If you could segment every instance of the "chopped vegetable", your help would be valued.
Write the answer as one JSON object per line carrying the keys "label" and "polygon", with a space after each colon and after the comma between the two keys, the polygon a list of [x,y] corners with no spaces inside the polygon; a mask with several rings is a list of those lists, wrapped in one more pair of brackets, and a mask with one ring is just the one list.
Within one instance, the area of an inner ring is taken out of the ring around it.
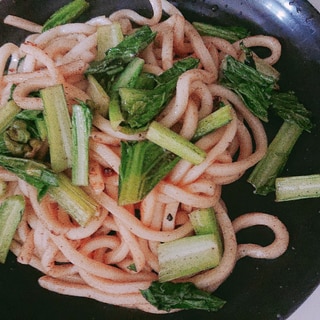
{"label": "chopped vegetable", "polygon": [[222,65],[222,77],[220,83],[234,91],[241,97],[245,104],[252,113],[264,121],[268,121],[268,111],[270,104],[270,97],[274,89],[275,89],[276,81],[273,77],[266,75],[247,65],[237,60],[230,56],[227,56]]}
{"label": "chopped vegetable", "polygon": [[192,139],[193,142],[198,140],[205,135],[229,123],[232,119],[232,107],[229,105],[225,105],[207,116],[199,121],[196,131]]}
{"label": "chopped vegetable", "polygon": [[145,299],[159,310],[163,310],[168,312],[174,309],[197,309],[209,311],[216,311],[222,308],[226,302],[223,300],[205,291],[199,289],[191,282],[180,283],[164,282],[166,283],[153,282],[149,288],[145,290],[140,290]]}
{"label": "chopped vegetable", "polygon": [[119,172],[119,190],[118,201],[119,205],[124,205],[141,201],[154,187],[155,185],[167,175],[180,159],[174,154],[149,141],[146,140],[138,142],[121,142],[121,162]]}
{"label": "chopped vegetable", "polygon": [[262,195],[266,195],[271,192],[275,190],[275,180],[282,171],[295,144],[297,140],[300,136],[303,130],[297,125],[284,122],[277,133],[275,137],[269,146],[266,154],[255,167],[248,179],[248,182],[252,184],[255,189],[255,193]]}
{"label": "chopped vegetable", "polygon": [[262,159],[256,166],[248,178],[248,182],[252,184],[255,188],[256,194],[265,195],[275,190],[275,180],[282,171],[296,142],[304,130],[306,131],[310,131],[312,127],[312,123],[308,117],[309,113],[301,103],[300,104],[292,91],[288,93],[274,93],[271,99],[273,103],[273,107],[278,114],[280,116],[285,120],[268,148],[266,155]]}
{"label": "chopped vegetable", "polygon": [[199,59],[193,57],[189,57],[176,61],[173,65],[173,66],[154,78],[154,79],[158,85],[164,85],[172,81],[177,82],[178,79],[180,75],[189,70],[197,68],[199,64]]}
{"label": "chopped vegetable", "polygon": [[310,119],[311,113],[305,108],[303,104],[299,102],[293,91],[287,92],[274,92],[271,97],[271,104],[273,109],[279,117],[289,123],[294,123],[301,127],[304,131],[310,132],[313,126],[313,125]]}
{"label": "chopped vegetable", "polygon": [[155,88],[157,84],[156,80],[157,76],[151,73],[146,72],[142,72],[137,80],[135,84],[135,88],[138,89],[146,89],[146,90],[150,89],[150,90]]}
{"label": "chopped vegetable", "polygon": [[191,212],[189,215],[190,222],[191,222],[196,234],[198,235],[209,234],[213,234],[216,239],[216,241],[221,252],[222,254],[222,241],[221,239],[219,227],[214,210],[211,206],[210,208],[203,208],[197,209]]}
{"label": "chopped vegetable", "polygon": [[188,140],[166,127],[155,121],[153,121],[150,125],[146,135],[147,139],[170,151],[180,157],[194,164],[199,164],[205,160],[206,156],[206,152]]}
{"label": "chopped vegetable", "polygon": [[94,104],[90,106],[93,112],[97,112],[99,114],[104,117],[107,117],[110,102],[110,98],[109,96],[101,85],[98,81],[93,75],[88,75],[87,77],[88,81],[88,85],[87,92],[88,94],[91,98]]}
{"label": "chopped vegetable", "polygon": [[[141,142],[134,142],[122,143],[121,150],[121,159],[119,181],[119,204],[135,203],[141,201],[174,167],[181,158],[175,154],[150,141],[143,141]],[[204,135],[228,123],[232,118],[230,106],[225,106],[206,117],[201,125],[199,130],[196,136],[197,140]]]}
{"label": "chopped vegetable", "polygon": [[244,45],[243,41],[241,41],[239,45],[244,55],[244,58],[242,62],[247,65],[257,70],[256,65],[254,58],[253,51],[249,48]]}
{"label": "chopped vegetable", "polygon": [[44,105],[44,117],[47,128],[48,136],[48,140],[50,148],[50,160],[52,169],[56,172],[60,172],[72,166],[72,141],[71,122],[64,92],[63,85],[54,85],[56,86],[47,87],[39,91]]}
{"label": "chopped vegetable", "polygon": [[[125,121],[125,125],[127,125],[132,129],[138,129],[145,128],[164,108],[172,97],[174,93],[179,76],[186,71],[197,67],[200,60],[193,58],[186,58],[175,63],[172,67],[161,74],[161,75],[153,77],[152,81],[157,85],[151,89],[139,89],[127,87],[119,87],[119,93],[121,100],[121,110]],[[136,77],[135,82],[138,80]]]}
{"label": "chopped vegetable", "polygon": [[48,192],[57,203],[68,212],[73,219],[81,226],[85,226],[89,221],[92,217],[96,216],[99,212],[99,205],[87,194],[78,186],[73,185],[70,179],[63,173],[57,174],[58,180],[58,186],[49,186]]}
{"label": "chopped vegetable", "polygon": [[276,179],[275,183],[276,197],[276,201],[280,202],[281,201],[286,201],[303,199],[308,198],[320,198],[320,174],[313,174],[311,175],[298,176],[284,177],[280,177]]}
{"label": "chopped vegetable", "polygon": [[97,52],[96,59],[97,61],[101,61],[105,56],[106,51],[116,46],[122,41],[124,37],[122,31],[121,26],[118,22],[114,22],[114,23],[108,25],[104,25],[98,26],[97,31]]}
{"label": "chopped vegetable", "polygon": [[249,177],[248,181],[254,186],[257,194],[265,195],[275,189],[274,183],[276,178],[281,172],[286,163],[290,153],[296,142],[303,130],[310,132],[312,125],[310,118],[310,114],[298,100],[293,92],[279,92],[276,77],[265,74],[227,55],[222,68],[223,75],[221,83],[237,93],[242,99],[244,103],[252,113],[264,121],[268,121],[268,112],[270,108],[285,121],[274,139],[269,146],[267,153],[262,160],[258,163]]}
{"label": "chopped vegetable", "polygon": [[103,60],[99,61],[94,61],[91,65],[86,71],[86,74],[111,75],[117,74],[124,70],[125,66],[141,51],[147,47],[154,39],[156,35],[149,26],[143,26],[134,33],[126,37],[116,46],[111,48],[107,51]]}
{"label": "chopped vegetable", "polygon": [[31,134],[34,137],[43,141],[47,140],[47,131],[45,123],[44,118],[43,112],[39,110],[22,110],[21,112],[17,114],[16,119],[21,119],[26,121],[28,125],[27,129]]}
{"label": "chopped vegetable", "polygon": [[198,235],[181,238],[176,240],[159,244],[158,249],[159,271],[159,282],[164,282],[192,275],[215,267],[219,264],[221,257],[221,253],[219,249],[219,245],[216,240],[213,234],[206,234],[202,235]]}
{"label": "chopped vegetable", "polygon": [[23,195],[16,195],[6,198],[0,205],[0,263],[5,263],[9,250],[12,240],[23,214],[25,206],[25,201]]}
{"label": "chopped vegetable", "polygon": [[233,42],[237,41],[246,37],[250,35],[249,31],[245,28],[240,26],[216,26],[209,24],[198,22],[193,22],[193,25],[201,35],[211,36],[216,37],[222,38],[232,43]]}
{"label": "chopped vegetable", "polygon": [[92,123],[92,115],[90,109],[85,103],[81,103],[73,106],[72,121],[72,138],[73,142],[72,151],[72,182],[74,185],[87,186],[89,178],[89,139],[91,131]]}
{"label": "chopped vegetable", "polygon": [[172,94],[175,89],[175,83],[171,82],[166,86],[160,86],[156,88],[151,90],[147,90],[130,88],[120,88],[119,92],[121,100],[121,105],[126,122],[129,126],[134,129],[138,129],[144,127],[160,113],[168,101]]}
{"label": "chopped vegetable", "polygon": [[217,245],[218,253],[221,260],[223,252],[223,246],[219,227],[214,209],[211,207],[209,208],[203,208],[197,209],[193,211],[189,214],[189,218],[192,225],[195,231],[196,235],[212,234]]}
{"label": "chopped vegetable", "polygon": [[0,108],[0,133],[3,133],[10,125],[16,116],[21,110],[19,106],[12,100],[9,100],[4,106]]}
{"label": "chopped vegetable", "polygon": [[51,171],[47,166],[39,162],[32,160],[28,159],[18,158],[0,155],[0,166],[1,166],[17,175],[20,178],[24,180],[34,187],[38,190],[38,197],[41,199],[46,192],[49,186],[58,186],[58,180],[56,174]]}
{"label": "chopped vegetable", "polygon": [[7,189],[7,182],[1,179],[0,180],[0,199],[1,199],[6,195]]}
{"label": "chopped vegetable", "polygon": [[144,60],[137,57],[130,62],[112,85],[110,91],[111,98],[109,112],[109,118],[111,125],[114,130],[117,130],[120,124],[125,120],[122,113],[119,92],[119,88],[132,88],[135,84],[141,73],[142,69],[144,65]]}
{"label": "chopped vegetable", "polygon": [[44,123],[42,111],[30,110],[24,110],[17,113],[13,118],[9,116],[10,119],[9,124],[6,128],[0,135],[0,154],[28,158],[35,158],[43,145],[43,143],[46,139],[46,129]]}
{"label": "chopped vegetable", "polygon": [[119,76],[112,84],[111,88],[111,92],[116,92],[121,88],[133,88],[142,71],[144,64],[144,60],[138,57],[134,57],[128,64],[124,70]]}
{"label": "chopped vegetable", "polygon": [[62,7],[53,14],[50,17],[44,24],[42,28],[42,32],[46,31],[54,27],[68,23],[72,22],[76,19],[89,7],[89,3],[87,1],[83,0],[73,0],[73,1],[69,3]]}

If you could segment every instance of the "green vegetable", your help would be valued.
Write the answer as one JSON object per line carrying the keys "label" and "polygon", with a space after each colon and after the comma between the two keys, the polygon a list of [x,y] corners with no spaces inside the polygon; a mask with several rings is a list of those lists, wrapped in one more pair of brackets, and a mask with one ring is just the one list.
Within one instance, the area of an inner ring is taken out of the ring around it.
{"label": "green vegetable", "polygon": [[216,215],[213,208],[201,208],[193,211],[189,214],[189,218],[192,225],[195,231],[196,235],[211,234],[214,238],[214,240],[217,244],[218,254],[222,259],[223,250],[223,246],[219,226],[218,221],[217,223]]}
{"label": "green vegetable", "polygon": [[275,184],[276,197],[276,201],[280,202],[281,201],[286,201],[303,199],[308,198],[320,198],[320,174],[314,174],[312,175],[297,176],[285,177],[281,177],[276,179]]}
{"label": "green vegetable", "polygon": [[197,235],[210,234],[214,235],[215,238],[219,248],[222,254],[222,242],[219,227],[214,210],[211,206],[210,208],[203,208],[197,209],[193,211],[189,214],[189,218],[192,225]]}
{"label": "green vegetable", "polygon": [[35,138],[43,141],[47,139],[47,131],[45,123],[44,118],[43,112],[38,110],[22,110],[21,112],[17,114],[16,119],[21,119],[26,121],[28,126],[28,130],[31,134]]}
{"label": "green vegetable", "polygon": [[71,122],[64,92],[63,85],[54,85],[56,86],[47,87],[39,91],[44,105],[44,117],[47,128],[50,151],[51,168],[56,172],[61,172],[72,166],[72,141]]}
{"label": "green vegetable", "polygon": [[[280,73],[273,66],[268,63],[263,59],[258,57],[259,56],[253,55],[252,58],[253,59],[252,63],[248,63],[249,61],[246,62],[248,55],[246,55],[244,51],[239,57],[239,61],[240,61],[254,68],[259,72],[265,75],[269,76],[273,78],[277,81],[280,79]],[[249,50],[247,47],[245,50]]]}
{"label": "green vegetable", "polygon": [[157,84],[156,80],[157,76],[153,74],[146,72],[142,72],[138,78],[136,82],[134,87],[137,89],[144,89],[149,90],[154,89]]}
{"label": "green vegetable", "polygon": [[[135,203],[140,201],[167,175],[174,167],[181,158],[175,154],[150,141],[147,141],[122,143],[121,150],[121,159],[119,181],[119,204]],[[197,139],[215,129],[224,125],[230,121],[232,116],[230,106],[225,106],[215,112],[204,119],[204,123],[200,125],[200,129],[196,137]]]}
{"label": "green vegetable", "polygon": [[204,23],[197,22],[193,22],[193,25],[201,35],[211,36],[216,37],[222,38],[232,43],[242,39],[250,35],[249,31],[246,28],[238,26],[216,26]]}
{"label": "green vegetable", "polygon": [[62,7],[53,14],[50,17],[44,24],[42,30],[42,32],[46,31],[50,29],[59,25],[61,25],[72,22],[76,19],[89,7],[89,3],[84,0],[73,0],[73,1],[69,3]]}
{"label": "green vegetable", "polygon": [[243,63],[255,69],[257,69],[254,57],[252,50],[244,45],[243,41],[241,41],[239,45],[244,54],[244,58]]}
{"label": "green vegetable", "polygon": [[96,216],[99,212],[99,205],[87,194],[78,186],[73,185],[71,181],[67,176],[62,173],[57,174],[58,182],[58,186],[51,186],[48,188],[48,192],[53,199],[63,208],[67,211],[74,220],[81,226],[85,226],[89,222],[92,217]]}
{"label": "green vegetable", "polygon": [[225,105],[207,116],[199,121],[196,131],[192,139],[193,143],[194,142],[198,140],[205,135],[229,123],[232,119],[232,107],[229,105]]}
{"label": "green vegetable", "polygon": [[96,78],[92,75],[87,75],[88,83],[87,93],[91,98],[93,102],[93,103],[90,107],[94,113],[96,112],[105,118],[108,114],[109,106],[110,102],[110,98],[106,91],[104,89]]}
{"label": "green vegetable", "polygon": [[206,152],[188,140],[166,127],[155,121],[153,121],[149,126],[146,136],[147,139],[170,151],[180,157],[194,164],[199,164],[205,160],[206,156]]}
{"label": "green vegetable", "polygon": [[121,103],[122,111],[124,115],[125,119],[125,123],[130,127],[134,129],[138,129],[145,126],[160,113],[168,101],[172,94],[175,89],[175,83],[171,82],[166,86],[161,86],[156,88],[152,90],[148,90],[129,88],[119,88],[119,94],[121,99]]}
{"label": "green vegetable", "polygon": [[271,104],[273,109],[277,115],[287,122],[296,124],[301,127],[304,131],[310,132],[313,126],[313,125],[310,119],[311,113],[305,108],[303,104],[299,102],[293,91],[287,92],[274,92],[271,97]]}
{"label": "green vegetable", "polygon": [[118,92],[113,92],[111,98],[109,108],[109,116],[110,124],[114,131],[115,130],[119,130],[119,128],[120,124],[124,122],[124,118],[122,113],[120,103],[121,105],[120,98]]}
{"label": "green vegetable", "polygon": [[0,133],[3,133],[10,125],[16,116],[21,110],[19,106],[12,100],[9,100],[4,106],[0,108]]}
{"label": "green vegetable", "polygon": [[275,190],[275,181],[282,171],[287,162],[292,149],[303,131],[310,131],[313,126],[309,117],[310,114],[301,103],[299,103],[297,98],[293,92],[282,93],[280,92],[274,92],[270,100],[275,111],[284,121],[278,132],[269,146],[266,154],[260,162],[256,166],[248,178],[248,182],[252,184],[255,188],[255,192],[261,195],[265,195]]}
{"label": "green vegetable", "polygon": [[118,91],[121,99],[121,109],[125,119],[125,124],[134,129],[142,128],[146,126],[161,112],[173,95],[174,93],[179,76],[186,71],[198,67],[199,59],[187,58],[178,61],[172,67],[153,79],[157,85],[152,89],[121,88]]}
{"label": "green vegetable", "polygon": [[73,143],[72,148],[72,183],[75,185],[88,186],[89,166],[89,139],[91,131],[92,123],[92,115],[90,109],[85,103],[81,103],[73,106],[72,119],[72,139]]}
{"label": "green vegetable", "polygon": [[109,112],[109,119],[112,126],[114,130],[117,130],[120,124],[125,120],[122,113],[119,92],[119,88],[133,88],[137,80],[141,73],[142,69],[144,65],[144,60],[136,57],[128,64],[124,70],[115,81],[112,85],[110,91],[111,98]]}
{"label": "green vegetable", "polygon": [[7,187],[7,182],[1,179],[0,180],[0,199],[4,197],[6,195]]}
{"label": "green vegetable", "polygon": [[159,310],[163,310],[168,312],[173,309],[197,309],[209,311],[216,311],[222,308],[226,302],[223,300],[205,291],[198,289],[194,284],[189,282],[181,283],[175,283],[167,282],[165,283],[153,282],[149,288],[145,290],[140,290],[145,299]]}
{"label": "green vegetable", "polygon": [[144,60],[138,57],[134,57],[128,64],[124,70],[112,84],[110,92],[116,92],[121,88],[133,88],[142,71],[144,64]]}
{"label": "green vegetable", "polygon": [[270,144],[265,155],[255,167],[248,179],[248,182],[254,186],[255,192],[260,195],[266,195],[275,190],[275,180],[280,173],[281,173],[296,142],[302,133],[303,129],[296,124],[292,124],[285,121]]}
{"label": "green vegetable", "polygon": [[178,79],[180,75],[189,70],[197,68],[199,64],[199,59],[191,57],[190,57],[179,60],[173,64],[173,66],[165,71],[159,75],[154,77],[154,79],[157,83],[159,85],[166,85],[167,83],[172,81],[177,82]]}
{"label": "green vegetable", "polygon": [[149,141],[145,140],[138,142],[121,142],[121,160],[119,172],[119,190],[118,201],[119,205],[124,205],[141,201],[154,187],[155,185],[167,175],[180,159],[170,152],[162,149],[161,147]]}
{"label": "green vegetable", "polygon": [[230,56],[227,56],[224,61],[222,67],[222,77],[220,83],[234,91],[241,97],[245,104],[252,113],[264,121],[268,121],[268,111],[270,104],[270,98],[275,88],[276,81],[273,77],[263,74],[255,69],[237,60]]}
{"label": "green vegetable", "polygon": [[202,235],[198,235],[181,238],[177,240],[172,241],[159,244],[158,249],[159,271],[159,281],[164,282],[192,275],[215,267],[220,263],[221,257],[221,253],[219,249],[219,245],[216,241],[215,237],[211,234],[206,234]]}
{"label": "green vegetable", "polygon": [[107,51],[103,60],[93,62],[90,67],[86,70],[86,74],[109,75],[113,75],[122,72],[127,64],[132,61],[135,56],[144,49],[155,39],[156,33],[151,30],[149,26],[143,26],[134,33],[126,37],[116,46],[111,48]]}
{"label": "green vegetable", "polygon": [[106,51],[113,47],[117,46],[123,39],[124,37],[122,32],[121,25],[117,22],[115,22],[109,25],[104,25],[98,26],[97,31],[97,55],[96,59],[97,61],[101,61],[105,56]]}
{"label": "green vegetable", "polygon": [[277,77],[263,73],[229,56],[223,62],[222,72],[223,74],[221,83],[237,93],[242,99],[244,103],[252,113],[264,121],[268,121],[268,112],[270,109],[283,119],[284,123],[269,147],[266,155],[255,167],[248,180],[255,188],[257,194],[265,195],[274,190],[274,185],[276,177],[280,174],[284,167],[291,151],[303,130],[310,132],[312,125],[310,118],[310,113],[298,100],[293,91],[283,92],[278,91]]}
{"label": "green vegetable", "polygon": [[41,199],[48,189],[49,186],[58,186],[58,182],[56,174],[51,171],[47,166],[39,162],[32,160],[28,159],[18,158],[0,155],[0,166],[1,166],[17,175],[20,178],[24,180],[37,189],[39,198]]}
{"label": "green vegetable", "polygon": [[[13,113],[14,114],[1,115],[8,118],[2,119],[3,123],[8,122],[8,125],[4,126],[5,130],[0,133],[0,154],[20,157],[29,158],[35,158],[38,152],[41,148],[46,138],[46,130],[43,119],[42,111],[30,110],[23,110],[19,112],[20,108]],[[14,106],[13,100],[11,100],[9,105]]]}
{"label": "green vegetable", "polygon": [[21,221],[22,215],[24,211],[25,205],[24,197],[21,195],[16,195],[6,198],[0,205],[0,263],[5,263],[5,261],[9,251],[10,245],[19,223]]}
{"label": "green vegetable", "polygon": [[133,263],[131,264],[127,267],[128,269],[128,270],[132,271],[137,272],[136,265]]}

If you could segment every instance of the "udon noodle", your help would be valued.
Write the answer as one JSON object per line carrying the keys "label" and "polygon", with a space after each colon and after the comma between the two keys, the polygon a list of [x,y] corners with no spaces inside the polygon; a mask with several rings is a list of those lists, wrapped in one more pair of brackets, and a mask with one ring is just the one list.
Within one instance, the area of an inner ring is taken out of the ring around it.
{"label": "udon noodle", "polygon": [[[84,190],[101,205],[100,214],[83,227],[78,226],[47,194],[40,203],[34,188],[1,167],[0,178],[8,183],[7,195],[20,194],[24,195],[27,205],[11,247],[19,262],[30,265],[45,274],[39,279],[40,286],[62,294],[87,297],[110,304],[139,309],[153,313],[162,313],[143,298],[139,290],[148,288],[151,282],[157,279],[159,268],[157,249],[159,243],[176,239],[192,234],[193,230],[187,214],[196,208],[214,207],[223,239],[224,251],[221,262],[218,267],[184,279],[207,291],[214,291],[231,273],[238,259],[247,256],[256,258],[273,259],[284,253],[288,245],[288,232],[278,218],[261,212],[247,213],[231,221],[221,195],[221,186],[234,182],[263,157],[267,147],[267,138],[261,122],[250,113],[236,94],[217,83],[221,61],[227,54],[239,59],[240,51],[239,42],[232,44],[220,38],[201,36],[177,9],[164,0],[150,0],[153,10],[153,17],[146,18],[131,10],[119,10],[108,17],[100,16],[83,23],[73,23],[53,28],[41,34],[41,26],[17,17],[8,16],[4,22],[32,32],[20,46],[10,43],[4,44],[0,49],[0,105],[4,105],[9,98],[12,85],[17,85],[12,95],[15,102],[23,109],[43,110],[42,101],[29,93],[54,84],[63,84],[69,107],[77,99],[84,100],[91,99],[87,92],[87,82],[84,72],[97,55],[97,26],[119,21],[125,34],[130,34],[137,25],[148,25],[157,32],[157,40],[140,55],[145,61],[144,71],[160,74],[171,66],[177,59],[188,56],[194,56],[200,59],[200,68],[185,72],[178,80],[175,96],[157,119],[165,126],[179,128],[179,133],[188,139],[193,136],[198,121],[213,111],[217,100],[233,105],[233,121],[198,141],[197,145],[207,152],[207,157],[202,164],[195,166],[182,159],[167,177],[162,181],[137,205],[118,206],[117,199],[121,140],[144,140],[144,135],[127,135],[113,130],[108,119],[98,115],[94,116],[90,144],[90,161],[89,186]],[[240,230],[254,225],[265,225],[275,233],[274,241],[269,245],[237,244],[236,233]],[[281,50],[278,40],[270,36],[256,35],[242,40],[247,47],[261,46],[270,49],[271,55],[264,59],[266,63],[273,64],[280,58]],[[161,21],[163,11],[170,17]],[[129,270],[128,266],[134,263],[136,271]],[[139,218],[134,215],[135,210],[140,210]]]}

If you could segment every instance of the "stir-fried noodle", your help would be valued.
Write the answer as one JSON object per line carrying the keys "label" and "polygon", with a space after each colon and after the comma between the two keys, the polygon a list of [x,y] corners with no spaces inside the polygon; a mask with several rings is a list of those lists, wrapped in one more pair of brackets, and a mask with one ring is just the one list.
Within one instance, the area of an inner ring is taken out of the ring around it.
{"label": "stir-fried noodle", "polygon": [[[27,204],[24,215],[10,247],[20,263],[29,264],[45,274],[38,280],[42,287],[64,294],[89,297],[106,303],[139,309],[154,313],[162,312],[149,304],[142,296],[139,290],[148,288],[151,282],[157,279],[158,268],[157,247],[159,243],[176,239],[192,234],[193,230],[187,214],[197,208],[214,207],[223,239],[224,251],[222,259],[218,267],[184,279],[193,282],[198,288],[214,291],[232,272],[237,260],[245,256],[269,259],[277,258],[286,250],[288,243],[288,234],[285,227],[276,217],[262,213],[248,213],[231,222],[221,196],[221,186],[234,182],[263,157],[267,148],[267,139],[262,123],[245,108],[241,100],[236,94],[217,83],[221,61],[226,54],[238,59],[240,54],[239,42],[232,44],[225,40],[208,36],[202,37],[177,9],[164,0],[150,0],[154,14],[151,18],[146,18],[130,10],[121,10],[108,17],[101,16],[84,23],[74,23],[56,27],[41,34],[41,26],[9,15],[4,22],[33,32],[20,46],[8,43],[0,47],[0,105],[4,105],[11,93],[11,88],[14,83],[13,99],[23,109],[43,110],[41,98],[29,96],[29,93],[51,85],[63,84],[69,107],[78,99],[85,101],[91,97],[86,93],[87,82],[84,72],[96,57],[97,26],[119,21],[125,34],[131,33],[137,25],[150,25],[157,33],[156,41],[143,51],[141,56],[145,61],[144,71],[159,74],[171,67],[176,60],[188,56],[194,56],[200,59],[200,68],[185,72],[178,80],[175,96],[157,120],[167,127],[179,129],[181,135],[189,139],[193,137],[198,121],[216,109],[216,100],[233,105],[233,120],[227,125],[200,139],[196,144],[207,152],[207,158],[199,165],[193,165],[182,159],[167,177],[162,181],[137,205],[118,206],[117,201],[120,158],[120,141],[145,139],[143,135],[127,135],[113,130],[108,119],[95,114],[90,141],[90,184],[84,190],[101,205],[100,216],[94,217],[84,228],[77,225],[47,194],[40,203],[34,188],[4,169],[0,169],[0,179],[8,182],[7,195],[24,194]],[[266,225],[276,234],[273,243],[264,247],[251,244],[236,244],[236,232],[253,225]],[[272,65],[280,58],[281,48],[277,39],[261,35],[246,38],[242,40],[247,47],[261,46],[269,48],[271,53],[264,61]],[[163,10],[170,16],[165,21],[161,21]],[[128,269],[130,264],[135,264],[136,272]],[[140,211],[139,218],[134,215],[135,209]],[[3,73],[9,63],[8,72]]]}

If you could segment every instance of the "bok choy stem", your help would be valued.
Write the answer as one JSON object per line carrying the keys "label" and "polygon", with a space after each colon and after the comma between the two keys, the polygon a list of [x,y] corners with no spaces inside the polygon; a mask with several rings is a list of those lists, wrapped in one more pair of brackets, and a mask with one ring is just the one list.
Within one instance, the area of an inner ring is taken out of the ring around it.
{"label": "bok choy stem", "polygon": [[72,121],[72,138],[73,142],[72,155],[72,182],[74,185],[87,186],[89,179],[89,139],[91,131],[92,123],[92,115],[90,109],[85,103],[81,103],[73,106]]}
{"label": "bok choy stem", "polygon": [[172,152],[178,156],[194,164],[199,164],[205,160],[206,156],[206,152],[188,140],[184,138],[180,135],[160,124],[159,122],[153,121],[150,125],[146,135],[147,139],[164,148]]}
{"label": "bok choy stem", "polygon": [[281,177],[277,178],[275,183],[276,197],[276,201],[280,202],[281,201],[286,201],[303,199],[310,198],[316,198],[320,197],[320,174],[314,174],[310,175],[298,176],[285,177]]}
{"label": "bok choy stem", "polygon": [[21,220],[23,212],[25,208],[25,201],[23,195],[16,195],[6,198],[0,205],[0,263],[5,263],[13,237],[15,233],[19,223]]}
{"label": "bok choy stem", "polygon": [[62,85],[54,85],[56,86],[47,87],[40,90],[40,95],[43,101],[44,107],[44,118],[46,123],[48,135],[48,140],[50,148],[50,160],[52,169],[56,172],[61,172],[72,166],[72,142],[71,121],[67,105],[63,87]]}
{"label": "bok choy stem", "polygon": [[57,176],[58,182],[58,186],[49,186],[48,192],[53,199],[63,208],[69,213],[71,217],[77,221],[80,226],[85,226],[89,221],[94,216],[98,215],[100,206],[82,189],[78,186],[75,186],[67,176],[60,172]]}

